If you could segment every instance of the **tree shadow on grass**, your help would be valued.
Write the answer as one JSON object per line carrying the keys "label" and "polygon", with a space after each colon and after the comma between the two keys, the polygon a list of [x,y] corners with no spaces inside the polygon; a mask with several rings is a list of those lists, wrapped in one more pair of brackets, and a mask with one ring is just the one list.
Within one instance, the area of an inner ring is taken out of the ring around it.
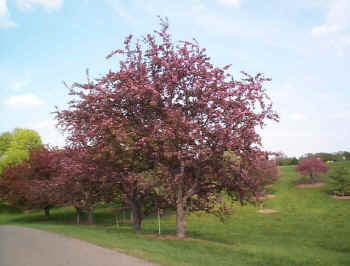
{"label": "tree shadow on grass", "polygon": [[[76,224],[76,210],[72,207],[62,207],[60,208],[55,208],[51,209],[51,213],[49,218],[46,218],[43,210],[31,210],[24,213],[19,212],[17,215],[9,219],[9,223],[32,224],[36,223],[55,224]],[[110,226],[116,224],[116,216],[119,222],[123,224],[129,222],[130,223],[130,213],[118,213],[114,211],[113,212],[109,206],[98,206],[94,214],[94,225],[101,226]],[[80,219],[80,224],[83,225],[87,224],[87,214],[82,212]]]}
{"label": "tree shadow on grass", "polygon": [[18,214],[22,213],[22,209],[21,211],[20,209],[0,202],[0,214]]}

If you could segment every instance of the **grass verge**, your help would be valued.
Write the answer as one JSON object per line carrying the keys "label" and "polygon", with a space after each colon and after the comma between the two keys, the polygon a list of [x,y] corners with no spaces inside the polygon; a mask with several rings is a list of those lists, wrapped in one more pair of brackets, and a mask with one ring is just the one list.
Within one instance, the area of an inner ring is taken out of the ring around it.
{"label": "grass verge", "polygon": [[[188,236],[203,241],[181,240],[149,237],[150,234],[156,234],[158,227],[156,217],[150,217],[145,220],[141,232],[134,233],[129,224],[121,224],[118,229],[115,224],[115,214],[111,207],[107,205],[100,206],[96,212],[96,226],[74,225],[74,208],[61,208],[53,210],[51,220],[44,220],[42,212],[22,213],[5,205],[0,205],[0,224],[10,224],[35,228],[54,232],[80,239],[105,247],[118,250],[128,254],[164,265],[294,265],[350,265],[350,200],[338,200],[331,197],[329,193],[332,189],[331,185],[327,183],[324,187],[301,188],[295,187],[295,182],[299,177],[292,166],[282,167],[283,176],[272,188],[276,197],[266,201],[265,208],[278,210],[278,213],[268,214],[257,213],[257,209],[253,206],[239,207],[234,208],[232,216],[223,224],[214,216],[193,214],[188,217],[187,222]],[[175,234],[175,215],[168,215],[161,218],[161,228],[163,234]],[[346,163],[346,167],[350,167],[350,163]]]}

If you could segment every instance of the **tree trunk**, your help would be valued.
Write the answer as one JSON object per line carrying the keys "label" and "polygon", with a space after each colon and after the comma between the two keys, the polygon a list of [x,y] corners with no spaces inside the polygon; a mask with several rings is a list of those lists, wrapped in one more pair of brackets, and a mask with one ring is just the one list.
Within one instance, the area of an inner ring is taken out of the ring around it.
{"label": "tree trunk", "polygon": [[47,206],[44,208],[45,216],[48,220],[50,216],[50,208],[51,207]]}
{"label": "tree trunk", "polygon": [[132,201],[130,201],[131,213],[132,221],[134,225],[133,227],[134,231],[137,231],[141,229],[142,220],[142,216],[140,206],[136,202]]}
{"label": "tree trunk", "polygon": [[313,174],[311,172],[310,176],[311,180],[311,183],[315,183],[315,180]]}
{"label": "tree trunk", "polygon": [[184,238],[186,234],[186,226],[185,215],[186,217],[185,209],[185,205],[183,191],[183,184],[184,170],[185,166],[183,161],[182,160],[180,167],[180,172],[179,174],[180,180],[177,180],[178,183],[177,188],[176,210],[176,219],[177,237],[182,238]]}
{"label": "tree trunk", "polygon": [[184,238],[186,234],[186,229],[185,212],[184,207],[182,186],[180,184],[177,193],[177,200],[176,217],[176,221],[177,237],[182,238]]}
{"label": "tree trunk", "polygon": [[92,225],[94,222],[94,210],[95,209],[91,208],[89,209],[88,210],[88,220],[87,220],[89,225]]}
{"label": "tree trunk", "polygon": [[75,206],[76,210],[76,224],[80,225],[78,224],[80,224],[81,210],[80,208],[76,207]]}
{"label": "tree trunk", "polygon": [[130,214],[130,220],[133,224],[134,222],[134,211],[131,211]]}

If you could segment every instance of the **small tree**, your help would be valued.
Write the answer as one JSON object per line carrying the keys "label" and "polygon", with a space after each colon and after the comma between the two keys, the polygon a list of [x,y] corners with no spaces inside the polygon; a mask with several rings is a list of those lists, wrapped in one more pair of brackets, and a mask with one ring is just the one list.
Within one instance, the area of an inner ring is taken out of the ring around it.
{"label": "small tree", "polygon": [[[268,153],[264,152],[256,152],[251,160],[245,160],[240,162],[241,171],[245,174],[243,178],[236,178],[231,182],[236,188],[230,190],[233,192],[233,199],[239,200],[242,205],[247,201],[252,200],[256,203],[256,198],[264,196],[266,186],[271,184],[277,180],[281,176],[279,168],[279,161],[275,160],[268,160]],[[232,173],[238,169],[232,169],[228,170]]]}
{"label": "small tree", "polygon": [[40,147],[40,148],[29,149],[29,158],[17,164],[6,165],[3,170],[0,176],[1,197],[13,205],[25,208],[33,208],[44,209],[46,218],[48,218],[50,214],[50,209],[59,202],[60,194],[60,188],[54,181],[59,169],[58,159],[59,153],[56,149]]}
{"label": "small tree", "polygon": [[350,152],[346,151],[344,151],[343,155],[345,159],[346,160],[350,160]]}
{"label": "small tree", "polygon": [[337,188],[343,197],[345,194],[346,188],[350,186],[350,172],[347,168],[343,167],[339,167],[334,170],[333,170],[329,176],[337,187]]}
{"label": "small tree", "polygon": [[308,178],[311,183],[315,183],[320,176],[322,174],[327,172],[329,168],[327,164],[323,162],[320,158],[316,157],[311,157],[300,161],[296,167],[296,171],[300,173],[301,173],[301,175]]}
{"label": "small tree", "polygon": [[111,180],[113,173],[103,165],[103,161],[98,159],[93,153],[92,150],[80,147],[66,147],[64,151],[62,151],[62,157],[60,161],[60,170],[59,174],[55,179],[55,183],[59,184],[62,188],[62,195],[65,195],[60,200],[60,204],[71,204],[77,209],[77,223],[80,223],[80,216],[81,212],[87,213],[88,220],[88,224],[94,224],[94,210],[97,204],[105,199],[105,195],[111,194]]}
{"label": "small tree", "polygon": [[265,186],[272,184],[277,180],[278,180],[281,175],[280,170],[278,164],[278,162],[274,160],[269,160],[264,157],[261,157],[255,161],[253,165],[249,171],[249,175],[257,182],[257,186],[259,187],[259,190],[264,190]]}
{"label": "small tree", "polygon": [[289,165],[297,165],[298,163],[298,159],[295,157],[293,157],[290,162]]}

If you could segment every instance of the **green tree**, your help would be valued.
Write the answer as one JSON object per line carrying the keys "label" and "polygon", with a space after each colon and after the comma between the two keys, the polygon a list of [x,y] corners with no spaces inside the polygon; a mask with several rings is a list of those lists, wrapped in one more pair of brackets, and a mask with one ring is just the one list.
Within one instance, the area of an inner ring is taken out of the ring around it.
{"label": "green tree", "polygon": [[0,172],[3,167],[10,164],[17,164],[21,162],[26,159],[28,159],[28,154],[29,156],[28,150],[26,150],[14,149],[10,147],[7,151],[2,157],[0,161]]}
{"label": "green tree", "polygon": [[289,164],[290,165],[297,165],[298,163],[298,159],[296,157],[292,157],[294,158],[291,158],[291,160]]}
{"label": "green tree", "polygon": [[345,160],[350,160],[350,152],[344,151],[343,155],[345,158]]}
{"label": "green tree", "polygon": [[0,135],[0,157],[9,149],[12,138],[12,135],[8,130]]}
{"label": "green tree", "polygon": [[40,137],[38,133],[34,130],[30,129],[27,129],[15,128],[12,134],[12,139],[10,143],[10,147],[11,149],[22,150],[29,150],[29,149],[38,147],[42,146],[41,138]]}
{"label": "green tree", "polygon": [[39,134],[35,130],[27,129],[17,128],[10,132],[5,132],[0,135],[0,173],[3,166],[10,164],[17,164],[23,160],[28,158],[28,149],[34,148],[42,146],[42,142]]}
{"label": "green tree", "polygon": [[350,187],[350,171],[344,167],[339,167],[332,171],[332,172],[329,177],[332,179],[332,184],[333,182],[336,186],[337,184],[337,189],[341,194],[343,197],[345,194],[345,192],[348,187]]}

